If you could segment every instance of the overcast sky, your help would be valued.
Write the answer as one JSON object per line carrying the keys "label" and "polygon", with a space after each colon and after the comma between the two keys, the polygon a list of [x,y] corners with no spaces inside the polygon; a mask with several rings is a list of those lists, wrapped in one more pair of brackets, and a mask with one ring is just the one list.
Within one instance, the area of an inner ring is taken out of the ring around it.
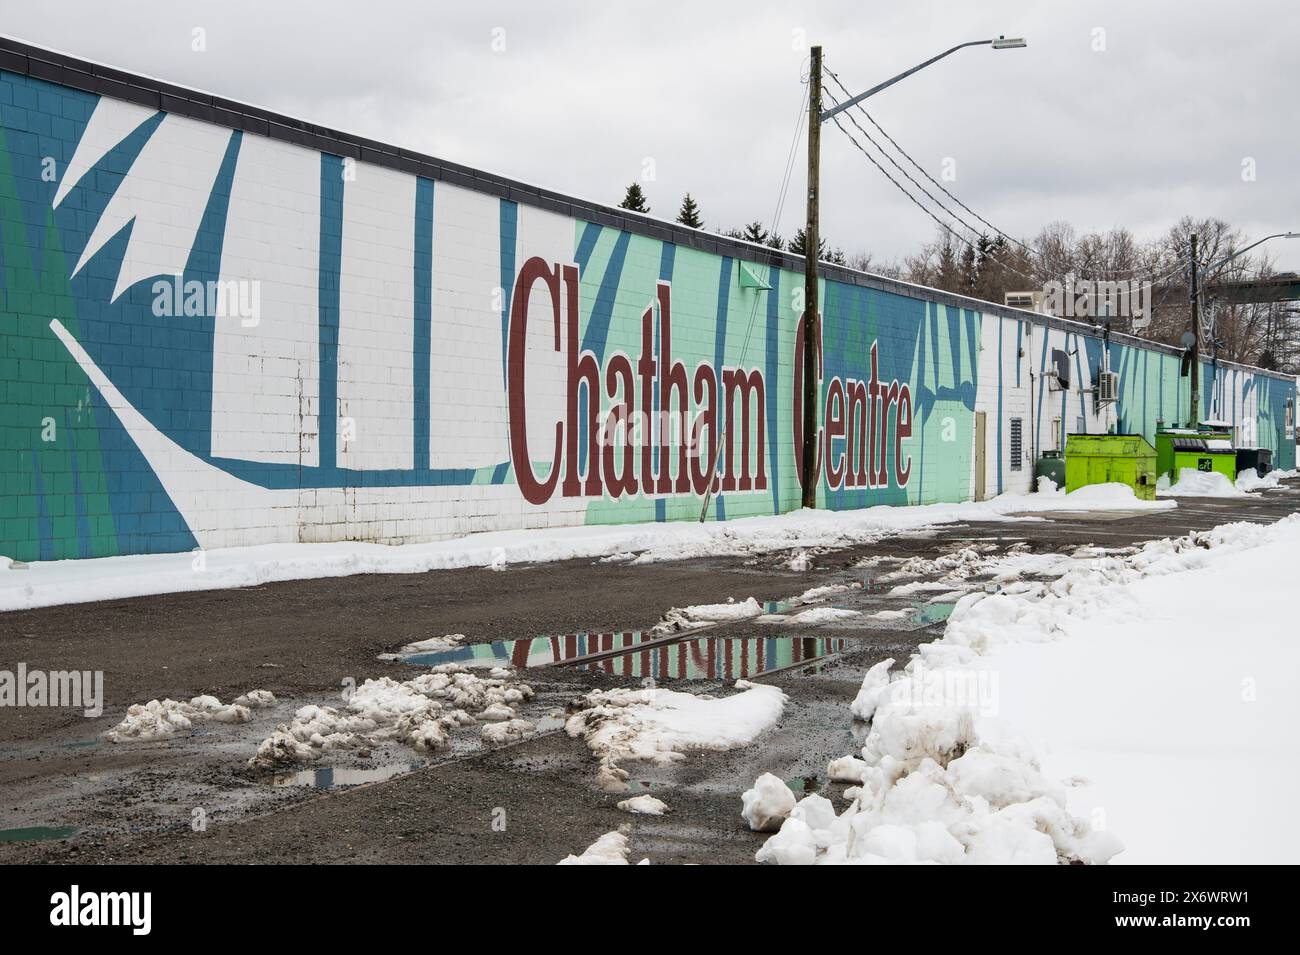
{"label": "overcast sky", "polygon": [[[822,43],[828,64],[856,93],[959,42],[1002,34],[1028,38],[1027,50],[964,49],[868,101],[875,119],[933,175],[956,170],[947,188],[982,216],[1013,235],[1028,235],[1055,218],[1085,230],[1125,225],[1147,238],[1185,214],[1227,218],[1251,237],[1300,227],[1297,102],[1300,6],[1286,0],[1127,2],[783,2],[531,3],[323,0],[310,3],[62,0],[56,5],[0,0],[0,30],[16,37],[613,205],[652,162],[654,179],[644,183],[654,214],[672,218],[685,191],[694,193],[711,228],[772,217],[801,99],[809,43]],[[935,235],[936,226],[880,175],[840,132],[828,123],[823,136],[823,233],[836,245],[887,260],[904,255]],[[788,237],[802,222],[806,160],[802,139],[779,231]],[[1300,240],[1276,240],[1268,246],[1281,268],[1300,269]],[[202,28],[206,50],[193,50],[195,28]],[[1246,160],[1253,160],[1254,181],[1242,180]]]}

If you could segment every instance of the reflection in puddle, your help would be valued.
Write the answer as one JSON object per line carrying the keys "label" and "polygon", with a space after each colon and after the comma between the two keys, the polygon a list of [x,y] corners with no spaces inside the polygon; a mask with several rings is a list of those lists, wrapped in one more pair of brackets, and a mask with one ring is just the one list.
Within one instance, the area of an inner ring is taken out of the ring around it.
{"label": "reflection in puddle", "polygon": [[66,839],[76,834],[79,830],[75,827],[52,827],[38,826],[31,827],[4,829],[0,830],[0,843],[7,843],[61,839]]}
{"label": "reflection in puddle", "polygon": [[404,662],[427,666],[455,663],[473,666],[512,665],[516,667],[532,667],[561,662],[590,654],[634,646],[651,637],[639,631],[628,631],[620,633],[581,633],[463,646],[448,650],[414,654],[404,658]]}
{"label": "reflection in puddle", "polygon": [[297,771],[276,776],[272,780],[273,786],[307,786],[318,789],[331,789],[381,781],[419,769],[424,763],[414,762],[407,764],[392,764],[366,769],[331,767],[321,767]]}
{"label": "reflection in puddle", "polygon": [[852,641],[843,638],[781,637],[699,637],[631,652],[618,657],[585,664],[583,668],[612,675],[659,680],[731,680],[749,678],[777,669],[843,652]]}
{"label": "reflection in puddle", "polygon": [[918,605],[911,618],[911,622],[921,626],[926,626],[944,621],[950,616],[955,606],[955,602],[939,602]]}

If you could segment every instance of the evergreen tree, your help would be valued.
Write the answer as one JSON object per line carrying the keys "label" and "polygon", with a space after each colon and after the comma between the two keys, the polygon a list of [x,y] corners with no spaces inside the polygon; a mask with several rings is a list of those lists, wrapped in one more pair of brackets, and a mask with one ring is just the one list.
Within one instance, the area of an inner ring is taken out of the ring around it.
{"label": "evergreen tree", "polygon": [[742,237],[749,241],[760,244],[764,244],[768,242],[769,236],[768,232],[759,221],[748,223],[744,228]]}
{"label": "evergreen tree", "polygon": [[703,228],[704,223],[699,214],[698,204],[688,192],[683,199],[676,221],[691,228]]}
{"label": "evergreen tree", "polygon": [[[789,243],[788,250],[793,254],[802,256],[806,254],[805,246],[806,242],[805,230],[801,228],[797,230],[794,236]],[[818,256],[819,261],[824,260],[826,256],[826,243],[825,239],[819,239]]]}
{"label": "evergreen tree", "polygon": [[960,290],[960,275],[956,252],[949,237],[945,235],[943,239],[943,243],[938,252],[938,261],[936,269],[935,282],[937,288],[947,291],[956,292]]}
{"label": "evergreen tree", "polygon": [[619,205],[622,208],[641,213],[650,213],[650,208],[646,202],[646,197],[639,183],[634,181],[627,187],[625,197]]}

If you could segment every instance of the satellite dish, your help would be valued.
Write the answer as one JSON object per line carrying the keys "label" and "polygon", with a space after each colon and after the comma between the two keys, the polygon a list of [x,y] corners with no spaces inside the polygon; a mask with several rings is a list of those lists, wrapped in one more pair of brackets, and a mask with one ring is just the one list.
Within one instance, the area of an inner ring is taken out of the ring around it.
{"label": "satellite dish", "polygon": [[1053,349],[1051,356],[1054,374],[1058,387],[1062,390],[1068,390],[1070,386],[1070,379],[1069,356],[1063,349]]}
{"label": "satellite dish", "polygon": [[1187,331],[1182,334],[1180,341],[1183,347],[1186,348],[1190,348],[1195,344],[1196,340],[1195,336],[1191,331]]}

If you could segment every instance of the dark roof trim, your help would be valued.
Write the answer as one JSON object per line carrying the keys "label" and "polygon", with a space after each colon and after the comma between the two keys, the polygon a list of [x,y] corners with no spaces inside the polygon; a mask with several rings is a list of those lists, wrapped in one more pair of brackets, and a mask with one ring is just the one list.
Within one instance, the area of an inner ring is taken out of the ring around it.
{"label": "dark roof trim", "polygon": [[[450,183],[605,226],[703,251],[797,272],[805,270],[803,257],[566,195],[490,173],[293,118],[258,107],[52,51],[0,35],[0,69],[212,123]],[[823,262],[820,268],[826,279],[1033,323],[1095,338],[1103,337],[1100,327],[1017,309]],[[1116,332],[1110,337],[1115,341],[1181,357],[1179,348]],[[1291,376],[1225,361],[1219,363],[1285,380],[1294,380]]]}

